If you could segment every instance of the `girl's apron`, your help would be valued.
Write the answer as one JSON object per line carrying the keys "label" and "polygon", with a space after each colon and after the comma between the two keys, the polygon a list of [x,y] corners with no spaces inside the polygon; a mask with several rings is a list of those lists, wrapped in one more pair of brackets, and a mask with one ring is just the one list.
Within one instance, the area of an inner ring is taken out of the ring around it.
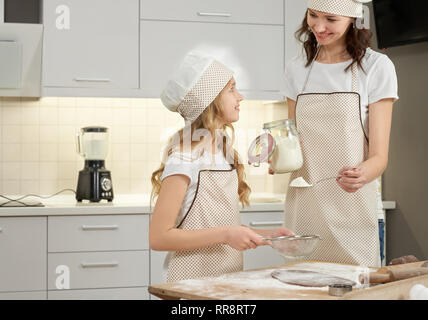
{"label": "girl's apron", "polygon": [[[240,225],[239,203],[238,192],[238,179],[236,169],[229,170],[202,170],[199,172],[198,183],[195,197],[186,215],[177,227],[184,230],[191,230],[204,229],[222,226],[227,226]],[[167,280],[169,282],[208,276],[217,276],[226,273],[241,271],[243,270],[243,258],[241,252],[227,245],[220,244],[193,250],[173,252],[168,265]]]}
{"label": "girl's apron", "polygon": [[[301,139],[304,162],[302,168],[291,174],[290,181],[300,176],[315,186],[307,188],[288,188],[285,209],[285,226],[298,234],[319,234],[322,239],[314,253],[304,259],[371,266],[380,266],[380,257],[377,215],[377,201],[376,180],[365,185],[355,193],[349,193],[340,188],[335,178],[315,184],[313,183],[322,179],[336,176],[344,166],[356,167],[368,158],[368,139],[365,133],[361,119],[361,111],[360,96],[358,92],[358,66],[354,63],[352,67],[352,92],[310,93],[298,95],[296,103],[296,125]],[[305,89],[312,69],[312,62],[302,93]]]}

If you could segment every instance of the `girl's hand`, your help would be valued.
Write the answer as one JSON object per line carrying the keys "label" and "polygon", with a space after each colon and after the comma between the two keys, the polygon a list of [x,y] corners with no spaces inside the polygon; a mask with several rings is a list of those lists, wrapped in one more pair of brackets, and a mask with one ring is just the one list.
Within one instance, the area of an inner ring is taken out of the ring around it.
{"label": "girl's hand", "polygon": [[341,177],[336,179],[339,186],[345,191],[350,193],[354,193],[364,186],[368,181],[366,175],[363,168],[359,168],[346,166],[340,170],[339,175]]}
{"label": "girl's hand", "polygon": [[226,244],[237,250],[241,251],[246,250],[251,248],[254,249],[261,245],[263,245],[266,243],[262,239],[262,237],[250,228],[243,226],[231,226],[226,228]]}

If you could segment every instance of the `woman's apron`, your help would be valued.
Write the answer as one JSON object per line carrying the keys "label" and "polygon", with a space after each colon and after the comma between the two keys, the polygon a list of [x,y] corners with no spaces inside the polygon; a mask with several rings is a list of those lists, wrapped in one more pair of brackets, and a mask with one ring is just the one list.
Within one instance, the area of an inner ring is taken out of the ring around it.
{"label": "woman's apron", "polygon": [[[368,158],[368,142],[361,119],[361,105],[358,89],[358,67],[353,63],[352,70],[352,92],[312,93],[298,95],[296,103],[296,125],[301,139],[304,162],[302,168],[291,174],[291,180],[301,176],[314,187],[305,188],[288,187],[285,209],[285,226],[298,234],[319,234],[322,239],[313,254],[304,259],[370,266],[380,266],[380,256],[377,211],[377,201],[376,180],[365,185],[355,193],[349,193],[340,188],[335,178],[315,184],[313,183],[322,179],[336,176],[344,166],[356,167]],[[311,65],[302,93],[305,90],[313,64]]]}
{"label": "woman's apron", "polygon": [[[240,225],[240,220],[238,190],[238,178],[236,169],[229,170],[202,170],[199,172],[198,183],[195,197],[186,215],[177,227],[184,230],[195,230],[226,226]],[[193,250],[181,251],[173,252],[168,265],[167,281],[171,282],[188,279],[210,276],[217,276],[226,273],[241,271],[243,270],[243,258],[241,252],[227,245],[220,244]]]}

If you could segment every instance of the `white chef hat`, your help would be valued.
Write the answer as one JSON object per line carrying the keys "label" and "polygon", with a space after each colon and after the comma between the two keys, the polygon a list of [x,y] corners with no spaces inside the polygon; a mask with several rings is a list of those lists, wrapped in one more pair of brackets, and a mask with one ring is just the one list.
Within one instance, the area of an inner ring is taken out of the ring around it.
{"label": "white chef hat", "polygon": [[363,18],[363,3],[371,2],[371,0],[308,0],[308,8],[314,10],[332,14],[337,15],[352,17],[359,18]]}
{"label": "white chef hat", "polygon": [[233,75],[233,72],[221,63],[213,58],[206,55],[203,53],[194,51],[189,53],[185,56],[184,60],[167,84],[160,96],[163,104],[171,111],[180,113],[186,121],[193,122],[210,104],[227,84]]}

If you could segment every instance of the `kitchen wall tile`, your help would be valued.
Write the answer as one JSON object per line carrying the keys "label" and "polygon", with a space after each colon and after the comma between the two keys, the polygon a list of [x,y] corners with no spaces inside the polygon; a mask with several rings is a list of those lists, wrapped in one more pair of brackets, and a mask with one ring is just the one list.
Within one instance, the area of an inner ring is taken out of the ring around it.
{"label": "kitchen wall tile", "polygon": [[60,106],[62,107],[58,108],[58,124],[61,125],[74,125],[76,121],[76,108],[74,107],[66,107]]}
{"label": "kitchen wall tile", "polygon": [[13,161],[19,162],[21,159],[21,144],[3,144],[2,149],[2,161],[7,162],[15,162]]}
{"label": "kitchen wall tile", "polygon": [[128,161],[113,161],[111,166],[112,176],[114,177],[115,181],[120,180],[129,180],[130,178],[130,162]]}
{"label": "kitchen wall tile", "polygon": [[71,162],[76,161],[79,156],[76,152],[76,144],[74,143],[60,143],[58,147],[58,161],[63,162]]}
{"label": "kitchen wall tile", "polygon": [[147,148],[146,144],[131,144],[130,151],[130,158],[131,162],[138,162],[147,160]]}
{"label": "kitchen wall tile", "polygon": [[3,143],[21,143],[21,126],[17,125],[3,125],[2,128],[2,139]]}
{"label": "kitchen wall tile", "polygon": [[21,163],[21,167],[20,169],[21,171],[20,176],[22,181],[27,180],[38,180],[40,177],[40,173],[39,162],[28,162],[24,163]]}
{"label": "kitchen wall tile", "polygon": [[56,180],[58,177],[58,163],[56,162],[40,162],[39,173],[40,179],[43,180]]}
{"label": "kitchen wall tile", "polygon": [[89,126],[96,125],[96,118],[97,110],[96,108],[87,106],[88,107],[77,107],[76,110],[76,123],[75,123],[79,128]]}
{"label": "kitchen wall tile", "polygon": [[131,121],[131,108],[119,107],[117,108],[113,108],[113,125],[129,125],[129,124]]}
{"label": "kitchen wall tile", "polygon": [[40,148],[39,157],[41,162],[56,162],[59,160],[58,153],[58,144],[54,143],[42,143],[44,144],[40,144]]}
{"label": "kitchen wall tile", "polygon": [[59,98],[57,97],[44,97],[40,99],[40,106],[51,107],[58,107],[59,103]]}
{"label": "kitchen wall tile", "polygon": [[2,178],[5,180],[20,180],[21,178],[21,163],[19,162],[3,162],[2,165]]}
{"label": "kitchen wall tile", "polygon": [[77,103],[76,102],[78,98],[72,97],[59,97],[58,100],[58,107],[63,108],[75,108]]}
{"label": "kitchen wall tile", "polygon": [[112,146],[112,158],[113,162],[129,162],[130,160],[130,145],[125,143],[126,144],[119,144],[113,143]]}
{"label": "kitchen wall tile", "polygon": [[4,179],[2,182],[2,194],[7,195],[20,195],[20,187],[21,181],[19,180],[8,180]]}
{"label": "kitchen wall tile", "polygon": [[[20,190],[19,194],[24,195],[30,194],[34,194],[38,195],[39,193],[39,182],[38,178],[35,180],[21,180],[20,186]],[[41,199],[38,200],[43,203],[43,200]]]}
{"label": "kitchen wall tile", "polygon": [[37,125],[24,125],[20,127],[21,129],[21,141],[23,144],[34,143],[38,144],[40,139],[39,126]]}
{"label": "kitchen wall tile", "polygon": [[39,110],[39,117],[40,125],[58,125],[58,107],[48,106],[41,106]]}
{"label": "kitchen wall tile", "polygon": [[41,125],[39,128],[40,139],[39,142],[42,143],[58,143],[59,141],[58,129],[58,125]]}
{"label": "kitchen wall tile", "polygon": [[144,126],[131,126],[130,129],[130,141],[132,144],[139,143],[145,143],[147,139],[146,131],[146,127]]}
{"label": "kitchen wall tile", "polygon": [[111,128],[110,132],[111,142],[114,143],[129,144],[131,140],[131,129],[129,126],[123,125],[115,125]]}
{"label": "kitchen wall tile", "polygon": [[147,111],[146,107],[132,107],[131,110],[131,125],[134,126],[144,126],[150,122],[150,121],[148,118]]}
{"label": "kitchen wall tile", "polygon": [[21,162],[25,163],[28,162],[39,162],[40,160],[40,155],[39,157],[40,151],[40,147],[39,143],[23,143],[21,149]]}
{"label": "kitchen wall tile", "polygon": [[39,191],[40,195],[49,196],[61,190],[58,187],[58,181],[55,179],[51,179],[53,180],[40,180],[39,183]]}
{"label": "kitchen wall tile", "polygon": [[78,170],[76,170],[76,162],[74,161],[67,161],[63,162],[59,162],[58,165],[58,179],[61,180],[76,180],[77,182]]}
{"label": "kitchen wall tile", "polygon": [[[132,104],[132,99],[130,98],[118,98],[114,99],[110,99],[109,105],[115,109],[131,108]],[[107,106],[106,104],[105,106]]]}
{"label": "kitchen wall tile", "polygon": [[[54,192],[57,192],[61,190],[68,189],[70,189],[75,190],[77,186],[77,180],[69,179],[67,180],[58,180],[57,185],[57,191]],[[70,194],[72,193],[67,193]]]}
{"label": "kitchen wall tile", "polygon": [[21,125],[22,121],[21,117],[22,111],[22,109],[20,103],[14,105],[6,104],[5,106],[3,102],[2,111],[2,124],[5,125]]}
{"label": "kitchen wall tile", "polygon": [[59,133],[59,143],[71,143],[76,144],[76,137],[78,130],[74,125],[60,125],[58,129]]}
{"label": "kitchen wall tile", "polygon": [[2,107],[13,107],[15,108],[20,106],[21,104],[21,98],[19,97],[3,97],[2,100]]}
{"label": "kitchen wall tile", "polygon": [[39,125],[40,121],[40,110],[39,106],[36,106],[32,104],[34,103],[30,103],[30,105],[24,104],[22,105],[21,114],[22,119],[21,120],[22,125]]}
{"label": "kitchen wall tile", "polygon": [[79,97],[75,99],[75,106],[79,108],[89,108],[95,107],[97,102],[96,102],[98,98],[92,97]]}

